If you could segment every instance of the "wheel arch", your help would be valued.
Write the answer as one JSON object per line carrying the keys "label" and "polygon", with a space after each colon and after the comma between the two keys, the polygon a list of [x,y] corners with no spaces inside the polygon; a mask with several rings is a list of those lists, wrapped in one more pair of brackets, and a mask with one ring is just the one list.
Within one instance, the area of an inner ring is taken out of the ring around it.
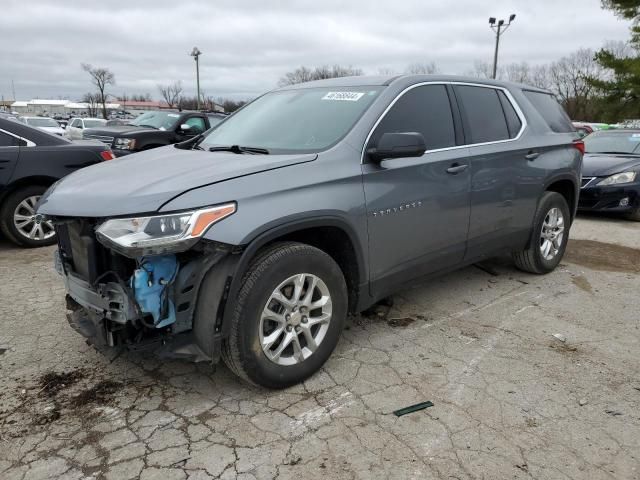
{"label": "wheel arch", "polygon": [[48,176],[38,175],[34,175],[20,178],[9,184],[0,195],[0,204],[4,201],[6,197],[14,192],[18,189],[34,185],[49,187],[59,179],[57,178]]}
{"label": "wheel arch", "polygon": [[566,177],[562,176],[551,180],[545,187],[545,191],[552,191],[561,194],[567,202],[571,215],[571,222],[575,218],[577,207],[577,201],[579,193],[578,185],[573,177],[567,176]]}

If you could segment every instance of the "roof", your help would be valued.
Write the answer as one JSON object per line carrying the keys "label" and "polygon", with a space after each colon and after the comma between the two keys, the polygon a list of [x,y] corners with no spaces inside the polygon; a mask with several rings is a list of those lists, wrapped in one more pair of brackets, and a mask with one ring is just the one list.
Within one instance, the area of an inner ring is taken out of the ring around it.
{"label": "roof", "polygon": [[145,107],[161,109],[169,108],[169,106],[166,102],[160,101],[135,101],[128,100],[124,101],[120,101],[123,108],[132,107]]}
{"label": "roof", "polygon": [[283,87],[277,90],[301,89],[323,87],[385,86],[397,83],[410,85],[415,83],[426,82],[458,82],[482,84],[501,87],[514,87],[549,93],[547,90],[532,86],[510,82],[483,78],[453,75],[447,75],[436,74],[432,75],[396,75],[374,76],[355,76],[343,77],[307,82]]}

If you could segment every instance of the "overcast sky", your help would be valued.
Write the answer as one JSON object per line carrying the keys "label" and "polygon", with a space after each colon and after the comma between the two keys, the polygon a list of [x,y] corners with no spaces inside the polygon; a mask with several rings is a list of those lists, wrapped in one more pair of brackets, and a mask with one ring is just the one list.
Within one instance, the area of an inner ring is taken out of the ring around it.
{"label": "overcast sky", "polygon": [[599,48],[605,40],[625,40],[629,38],[628,23],[601,9],[599,0],[480,1],[476,0],[400,0],[379,2],[372,0],[302,0],[298,1],[240,0],[193,1],[189,0],[82,0],[0,0],[0,97],[12,98],[11,83],[13,79],[17,99],[68,97],[75,100],[91,89],[88,76],[80,68],[80,62],[111,68],[118,84],[109,90],[115,94],[150,93],[154,98],[159,97],[157,84],[181,80],[188,94],[195,94],[195,63],[188,54],[196,44],[203,53],[200,59],[201,88],[208,95],[215,97],[249,98],[274,87],[284,73],[301,65],[343,64],[361,68],[367,73],[375,74],[382,68],[402,71],[409,63],[434,61],[443,73],[466,73],[477,60],[492,62],[494,38],[487,21],[489,15],[504,18],[515,12],[517,19],[501,39],[500,63],[527,61],[533,64],[550,62],[581,47]]}

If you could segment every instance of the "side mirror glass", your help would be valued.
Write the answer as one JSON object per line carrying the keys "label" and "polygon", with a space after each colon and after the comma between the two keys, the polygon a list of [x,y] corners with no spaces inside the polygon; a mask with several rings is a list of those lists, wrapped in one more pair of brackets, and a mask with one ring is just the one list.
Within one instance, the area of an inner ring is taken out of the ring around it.
{"label": "side mirror glass", "polygon": [[426,143],[422,134],[417,132],[389,132],[383,134],[380,138],[377,145],[367,151],[368,156],[375,162],[379,162],[385,159],[397,158],[418,157],[422,156],[426,150]]}
{"label": "side mirror glass", "polygon": [[191,126],[188,124],[181,124],[180,126],[180,130],[184,133],[188,133],[191,129]]}

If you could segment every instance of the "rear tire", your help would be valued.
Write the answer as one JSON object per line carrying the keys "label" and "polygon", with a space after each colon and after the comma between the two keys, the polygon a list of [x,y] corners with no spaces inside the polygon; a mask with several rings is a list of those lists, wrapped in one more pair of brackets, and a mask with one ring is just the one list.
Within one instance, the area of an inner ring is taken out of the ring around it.
{"label": "rear tire", "polygon": [[56,235],[49,223],[41,223],[36,219],[27,219],[35,215],[35,202],[44,194],[48,187],[39,185],[32,185],[18,189],[7,196],[0,209],[0,230],[7,239],[16,245],[30,248],[51,245],[56,242]]}
{"label": "rear tire", "polygon": [[565,252],[568,239],[571,219],[569,208],[565,199],[562,195],[556,192],[545,192],[540,200],[534,219],[533,227],[529,244],[529,248],[519,252],[513,252],[512,256],[517,268],[524,271],[537,274],[545,274],[554,270],[560,262]]}
{"label": "rear tire", "polygon": [[247,382],[270,388],[284,388],[301,382],[319,370],[329,357],[337,344],[347,313],[348,299],[346,283],[340,267],[328,254],[314,247],[298,243],[289,242],[275,244],[264,251],[254,260],[244,277],[233,308],[230,335],[223,343],[222,357],[227,366],[237,375]]}

